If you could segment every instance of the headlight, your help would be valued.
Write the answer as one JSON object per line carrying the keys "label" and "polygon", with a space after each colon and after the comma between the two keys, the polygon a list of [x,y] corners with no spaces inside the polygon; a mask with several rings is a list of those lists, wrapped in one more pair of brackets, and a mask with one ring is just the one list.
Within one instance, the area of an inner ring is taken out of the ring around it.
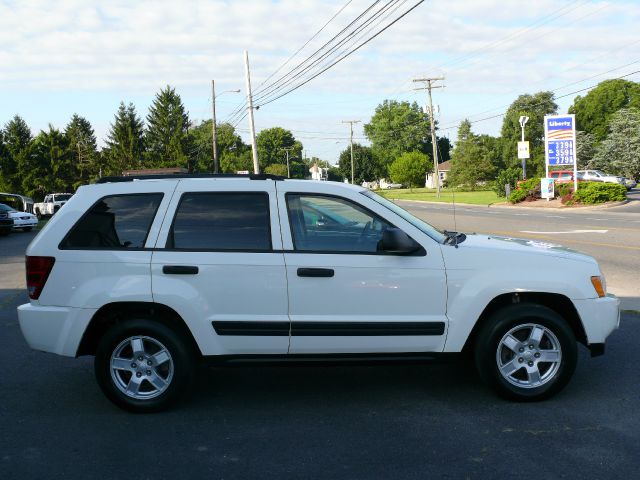
{"label": "headlight", "polygon": [[606,281],[603,275],[599,275],[601,276],[592,276],[591,278],[591,282],[594,288],[598,295],[598,297],[605,297],[606,295]]}

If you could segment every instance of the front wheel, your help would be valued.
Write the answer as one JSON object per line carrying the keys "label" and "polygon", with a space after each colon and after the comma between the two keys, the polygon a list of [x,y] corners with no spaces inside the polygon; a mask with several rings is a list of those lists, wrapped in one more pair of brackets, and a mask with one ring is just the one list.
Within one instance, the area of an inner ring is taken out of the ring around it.
{"label": "front wheel", "polygon": [[554,311],[544,306],[532,304],[515,304],[499,310],[492,314],[479,333],[475,347],[475,359],[480,376],[502,396],[511,400],[524,401],[542,400],[555,394],[566,386],[574,372],[577,360],[577,346],[573,332],[565,320]]}
{"label": "front wheel", "polygon": [[100,341],[97,350],[94,364],[97,381],[103,392],[113,403],[126,410],[139,413],[159,411],[165,409],[177,401],[181,394],[188,390],[194,376],[195,365],[193,352],[183,337],[161,323],[146,319],[136,319],[117,324],[109,330]]}

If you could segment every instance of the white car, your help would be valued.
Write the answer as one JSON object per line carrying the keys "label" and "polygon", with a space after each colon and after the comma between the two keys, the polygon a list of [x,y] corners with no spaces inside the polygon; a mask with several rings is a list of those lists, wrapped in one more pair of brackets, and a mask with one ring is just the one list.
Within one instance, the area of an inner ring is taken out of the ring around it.
{"label": "white car", "polygon": [[14,209],[4,204],[0,204],[0,211],[6,212],[9,218],[12,218],[14,222],[13,229],[16,230],[31,231],[38,224],[38,220],[36,216],[30,213],[26,212],[21,212]]}
{"label": "white car", "polygon": [[608,175],[598,170],[577,170],[578,179],[589,181],[594,181],[608,183],[614,183],[622,185],[625,185],[625,181],[624,177],[617,176],[613,175]]}
{"label": "white car", "polygon": [[557,245],[514,238],[440,231],[365,188],[337,183],[291,180],[265,175],[225,176],[177,175],[170,178],[122,177],[102,179],[99,184],[84,186],[40,232],[27,248],[26,267],[29,302],[17,308],[21,330],[31,348],[66,356],[94,355],[96,379],[106,396],[121,408],[139,412],[165,409],[193,383],[197,362],[205,357],[223,363],[262,361],[428,358],[469,352],[482,378],[501,395],[516,400],[539,400],[553,395],[568,383],[576,366],[578,342],[590,349],[593,356],[603,354],[606,338],[619,325],[619,300],[606,293],[605,279],[595,259]]}

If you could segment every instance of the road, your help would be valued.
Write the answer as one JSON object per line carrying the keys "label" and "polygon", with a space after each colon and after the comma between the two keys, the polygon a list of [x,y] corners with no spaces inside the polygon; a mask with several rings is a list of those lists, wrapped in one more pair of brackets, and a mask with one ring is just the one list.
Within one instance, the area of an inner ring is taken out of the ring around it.
{"label": "road", "polygon": [[92,358],[69,359],[30,350],[19,332],[15,307],[27,300],[23,285],[23,251],[33,232],[0,239],[0,421],[0,476],[3,480],[41,478],[89,479],[156,478],[254,479],[273,478],[354,479],[505,478],[515,474],[545,478],[635,478],[640,454],[640,416],[631,413],[640,410],[636,367],[640,362],[640,315],[624,314],[620,330],[613,333],[608,342],[606,355],[593,359],[581,348],[577,371],[570,385],[556,397],[543,403],[519,404],[499,400],[479,380],[471,365],[463,360],[446,364],[330,367],[316,366],[290,367],[200,368],[193,396],[173,411],[152,415],[132,415],[121,411],[104,399],[93,377]]}
{"label": "road", "polygon": [[640,284],[637,280],[640,273],[640,192],[636,190],[631,194],[631,203],[618,207],[603,209],[548,209],[494,206],[490,207],[462,205],[455,206],[455,215],[453,205],[421,202],[398,201],[397,203],[424,220],[439,228],[457,231],[493,234],[514,237],[523,237],[561,244],[588,254],[597,259],[606,277],[609,291],[621,297],[625,309],[640,310]]}

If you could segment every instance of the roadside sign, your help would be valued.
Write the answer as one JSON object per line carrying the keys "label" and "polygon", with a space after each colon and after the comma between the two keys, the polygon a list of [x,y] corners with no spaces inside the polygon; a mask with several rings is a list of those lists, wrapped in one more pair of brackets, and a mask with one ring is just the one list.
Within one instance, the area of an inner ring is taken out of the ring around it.
{"label": "roadside sign", "polygon": [[555,197],[554,184],[554,179],[550,178],[541,178],[541,198],[552,199]]}
{"label": "roadside sign", "polygon": [[529,141],[519,141],[518,144],[518,159],[528,159],[530,158],[529,147]]}
{"label": "roadside sign", "polygon": [[238,173],[236,174],[244,174],[246,175],[250,173],[248,170],[241,170],[236,172]]}
{"label": "roadside sign", "polygon": [[565,115],[548,115],[544,117],[545,147],[546,171],[546,177],[549,177],[549,166],[573,166],[574,174],[574,188],[577,189],[577,175],[575,114],[567,114]]}

